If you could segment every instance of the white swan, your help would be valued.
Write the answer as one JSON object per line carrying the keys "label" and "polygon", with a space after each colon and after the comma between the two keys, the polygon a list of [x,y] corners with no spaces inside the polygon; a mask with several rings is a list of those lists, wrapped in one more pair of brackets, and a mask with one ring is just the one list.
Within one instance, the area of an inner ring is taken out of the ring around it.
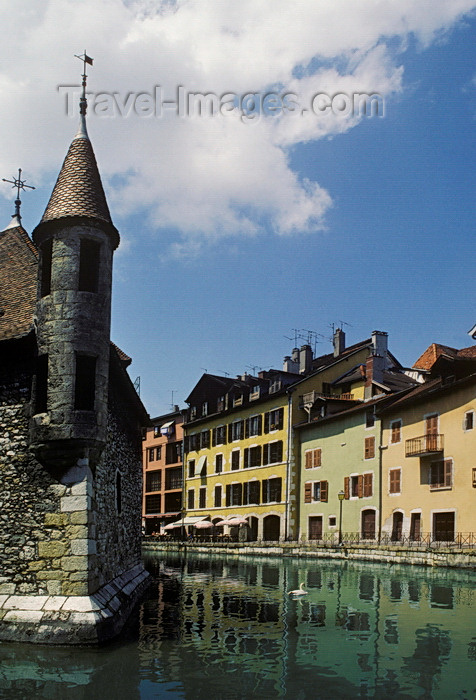
{"label": "white swan", "polygon": [[308,593],[309,592],[304,589],[304,583],[301,583],[299,589],[289,591],[288,594],[291,595],[307,595]]}

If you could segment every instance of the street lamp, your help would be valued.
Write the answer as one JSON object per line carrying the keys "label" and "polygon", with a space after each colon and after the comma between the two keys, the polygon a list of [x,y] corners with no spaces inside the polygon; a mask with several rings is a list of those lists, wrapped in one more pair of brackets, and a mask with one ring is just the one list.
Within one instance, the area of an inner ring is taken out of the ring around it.
{"label": "street lamp", "polygon": [[339,503],[340,507],[339,522],[339,533],[338,544],[342,546],[342,504],[345,497],[345,493],[341,490],[338,494]]}
{"label": "street lamp", "polygon": [[181,534],[182,540],[185,540],[184,520],[187,510],[184,508],[182,508],[181,511],[182,521]]}

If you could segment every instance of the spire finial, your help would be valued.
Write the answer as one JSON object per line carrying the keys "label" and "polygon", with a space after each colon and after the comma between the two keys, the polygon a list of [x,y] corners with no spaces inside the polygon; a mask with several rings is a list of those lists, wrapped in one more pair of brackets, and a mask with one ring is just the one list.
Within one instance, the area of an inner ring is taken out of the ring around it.
{"label": "spire finial", "polygon": [[86,54],[86,50],[85,49],[83,55],[74,55],[83,62],[82,87],[82,95],[80,99],[80,134],[86,136],[87,136],[85,118],[86,116],[87,106],[86,89],[87,81],[86,64],[93,65],[93,59]]}
{"label": "spire finial", "polygon": [[19,168],[18,173],[18,179],[13,176],[13,180],[8,180],[2,177],[2,181],[12,184],[13,188],[17,187],[17,197],[15,201],[15,211],[13,217],[18,219],[18,223],[20,223],[21,216],[20,213],[21,200],[20,199],[20,191],[28,188],[34,190],[35,188],[34,186],[26,185],[26,180],[21,179],[22,170],[23,169]]}

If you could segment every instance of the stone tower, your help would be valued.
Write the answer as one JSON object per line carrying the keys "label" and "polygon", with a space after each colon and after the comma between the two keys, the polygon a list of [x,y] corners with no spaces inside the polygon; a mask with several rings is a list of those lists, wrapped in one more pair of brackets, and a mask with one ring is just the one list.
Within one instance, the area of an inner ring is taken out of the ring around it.
{"label": "stone tower", "polygon": [[130,359],[110,341],[112,258],[120,238],[110,216],[92,146],[85,125],[85,95],[83,91],[80,127],[70,146],[43,217],[30,240],[17,217],[0,235],[0,492],[2,496],[2,525],[0,536],[0,640],[66,644],[96,643],[116,636],[150,580],[141,560],[141,502],[142,498],[141,429],[149,419],[126,370]]}
{"label": "stone tower", "polygon": [[61,479],[80,462],[88,465],[94,470],[105,443],[106,435],[112,268],[113,252],[119,242],[119,235],[112,223],[92,147],[82,114],[80,129],[71,144],[43,217],[32,234],[39,251],[40,268],[36,310],[37,320],[38,363],[32,404],[31,445],[38,460]]}

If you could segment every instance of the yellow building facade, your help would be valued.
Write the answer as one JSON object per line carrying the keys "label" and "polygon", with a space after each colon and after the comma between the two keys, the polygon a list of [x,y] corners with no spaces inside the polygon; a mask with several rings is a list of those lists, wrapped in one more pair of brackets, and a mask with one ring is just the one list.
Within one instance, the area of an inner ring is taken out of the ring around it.
{"label": "yellow building facade", "polygon": [[387,351],[387,333],[374,332],[371,338],[346,348],[339,344],[332,354],[314,358],[308,345],[297,351],[293,360],[286,358],[283,370],[270,370],[255,377],[244,375],[235,379],[204,374],[187,400],[190,406],[184,428],[184,525],[193,524],[199,517],[216,523],[240,517],[244,523],[234,529],[224,526],[224,532],[243,539],[273,541],[297,538],[299,533],[299,515],[301,507],[301,469],[300,438],[292,426],[312,419],[317,413],[327,410],[329,394],[340,403],[347,401],[352,405],[374,392],[374,381],[401,381],[396,361]]}
{"label": "yellow building facade", "polygon": [[406,538],[416,541],[453,541],[457,538],[466,538],[476,530],[476,374],[458,379],[434,379],[394,403],[382,416],[382,506],[383,520],[382,529],[394,542]]}

